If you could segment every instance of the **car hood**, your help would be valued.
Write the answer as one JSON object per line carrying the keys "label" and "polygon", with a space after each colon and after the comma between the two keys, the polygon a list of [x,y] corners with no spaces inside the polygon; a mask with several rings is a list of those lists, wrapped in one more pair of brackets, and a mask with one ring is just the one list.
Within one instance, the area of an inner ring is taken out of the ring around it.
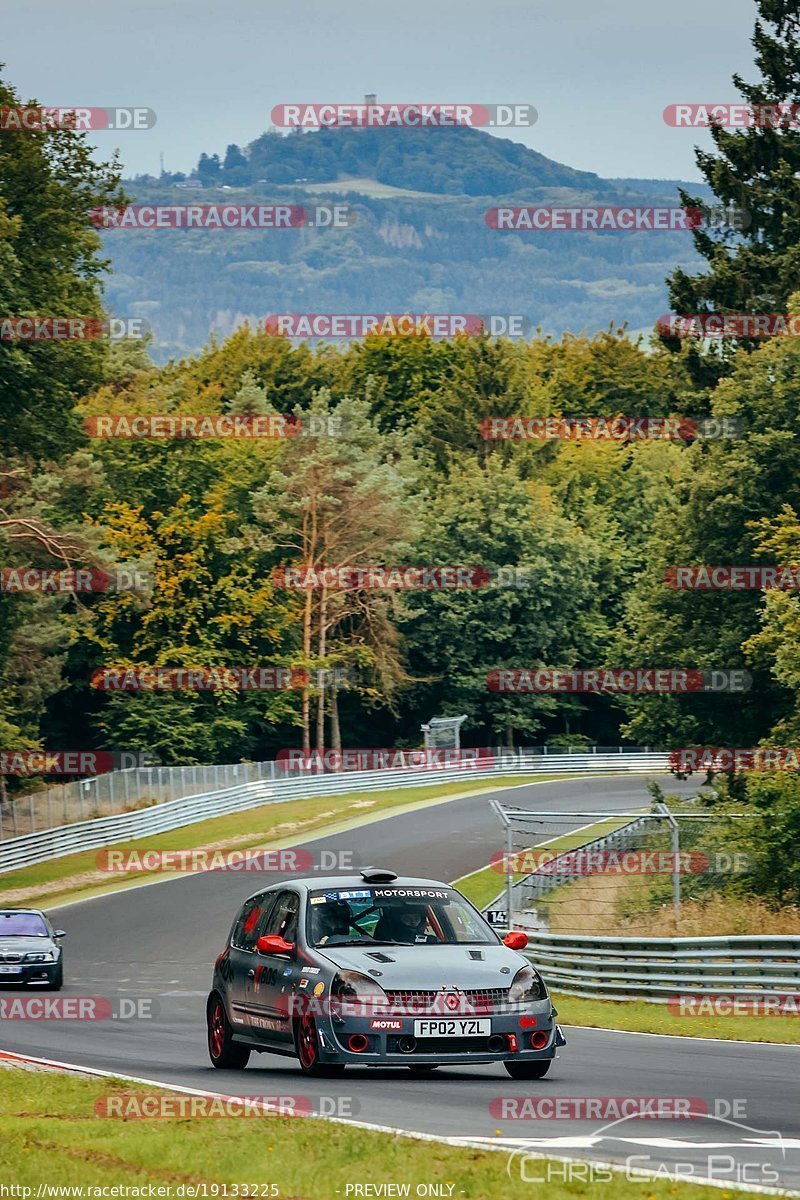
{"label": "car hood", "polygon": [[508,988],[516,974],[527,963],[522,955],[502,945],[467,946],[463,945],[443,946],[439,945],[387,946],[374,947],[323,947],[315,951],[338,967],[373,975],[385,990],[438,990],[444,985],[461,989]]}
{"label": "car hood", "polygon": [[49,951],[54,949],[54,941],[48,937],[34,937],[17,935],[13,936],[0,937],[0,954],[7,952],[19,952],[24,953],[40,951]]}

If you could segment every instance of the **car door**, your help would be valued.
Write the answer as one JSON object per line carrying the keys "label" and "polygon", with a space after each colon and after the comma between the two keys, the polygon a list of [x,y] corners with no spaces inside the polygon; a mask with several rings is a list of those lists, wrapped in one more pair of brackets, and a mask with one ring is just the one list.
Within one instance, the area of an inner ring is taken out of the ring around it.
{"label": "car door", "polygon": [[247,1014],[247,990],[255,969],[255,947],[259,928],[267,917],[277,898],[277,892],[266,892],[249,898],[242,907],[232,930],[226,966],[230,1021],[236,1026],[249,1028],[250,1024]]}
{"label": "car door", "polygon": [[[266,1039],[272,1041],[290,1042],[292,1038],[291,1009],[290,1001],[297,987],[299,975],[295,959],[282,955],[255,953],[246,981],[246,1008],[250,1025]],[[275,900],[258,924],[257,937],[273,935],[279,936],[296,946],[300,907],[300,896],[296,891],[288,889],[278,892]]]}

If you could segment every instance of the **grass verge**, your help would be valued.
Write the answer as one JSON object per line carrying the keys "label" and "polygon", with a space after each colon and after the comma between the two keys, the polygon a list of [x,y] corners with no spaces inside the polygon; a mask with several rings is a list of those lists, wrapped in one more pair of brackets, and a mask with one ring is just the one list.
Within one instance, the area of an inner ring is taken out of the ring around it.
{"label": "grass verge", "polygon": [[[192,824],[153,837],[118,843],[113,849],[158,851],[200,849],[234,850],[279,848],[296,844],[312,833],[345,829],[367,822],[381,815],[431,804],[446,799],[492,791],[499,788],[571,778],[565,775],[539,775],[522,777],[504,777],[467,787],[465,780],[385,791],[356,792],[337,796],[321,796],[270,804]],[[64,903],[117,890],[159,877],[157,873],[141,871],[115,877],[97,867],[98,851],[92,850],[0,874],[0,902],[51,908]]]}
{"label": "grass verge", "polygon": [[[198,1195],[221,1196],[220,1184],[239,1185],[238,1196],[276,1196],[298,1200],[343,1200],[349,1185],[380,1184],[408,1185],[411,1196],[419,1184],[440,1184],[439,1195],[478,1200],[505,1200],[510,1195],[505,1153],[425,1142],[309,1119],[271,1116],[203,1118],[137,1119],[99,1118],[93,1107],[104,1096],[117,1091],[146,1093],[152,1089],[113,1081],[3,1068],[0,1107],[0,1177],[8,1184],[31,1188],[33,1197],[40,1185],[84,1188],[123,1185],[130,1187],[162,1186],[165,1198],[192,1195],[188,1187],[199,1188]],[[629,1181],[619,1174],[612,1185],[615,1200],[673,1200],[678,1187],[672,1180]],[[720,1193],[698,1185],[680,1183],[680,1200],[711,1200]],[[547,1185],[548,1200],[574,1200],[577,1185],[555,1180]],[[579,1183],[577,1190],[582,1196],[593,1192],[592,1186]],[[392,1187],[382,1194],[406,1194]],[[743,1198],[754,1193],[736,1192]]]}
{"label": "grass verge", "polygon": [[[565,1025],[606,1028],[624,1031],[730,1040],[782,1043],[800,1043],[800,1020],[791,1016],[752,1016],[747,1014],[732,1016],[680,1016],[669,1011],[665,1005],[641,1000],[621,1001],[603,1000],[552,993],[559,1015],[559,1022]],[[455,885],[480,909],[496,898],[504,886],[505,876],[495,867],[489,866],[455,881]],[[625,823],[606,821],[594,826],[536,844],[556,852],[568,851]],[[512,875],[516,881],[522,875]],[[595,928],[598,919],[595,911]],[[584,932],[591,931],[591,924]]]}
{"label": "grass verge", "polygon": [[800,1044],[800,1018],[789,1016],[755,1016],[751,1015],[715,1016],[680,1016],[669,1011],[666,1005],[639,1000],[622,1001],[600,1000],[556,993],[552,996],[558,1012],[558,1023],[566,1025],[608,1028],[624,1031],[743,1041],[785,1043]]}

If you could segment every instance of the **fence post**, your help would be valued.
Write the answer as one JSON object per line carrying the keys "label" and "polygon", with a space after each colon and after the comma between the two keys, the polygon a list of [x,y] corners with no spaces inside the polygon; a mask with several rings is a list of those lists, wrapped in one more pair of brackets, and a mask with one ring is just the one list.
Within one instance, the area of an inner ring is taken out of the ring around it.
{"label": "fence post", "polygon": [[659,803],[658,808],[666,817],[671,827],[672,839],[672,861],[673,899],[673,908],[676,925],[676,933],[677,935],[680,918],[681,910],[680,877],[680,855],[679,826],[677,821],[664,803]]}

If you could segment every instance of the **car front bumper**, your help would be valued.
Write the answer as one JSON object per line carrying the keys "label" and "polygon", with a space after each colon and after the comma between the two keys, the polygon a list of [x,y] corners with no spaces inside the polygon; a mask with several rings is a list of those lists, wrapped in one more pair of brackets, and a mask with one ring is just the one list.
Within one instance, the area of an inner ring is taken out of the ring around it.
{"label": "car front bumper", "polygon": [[0,964],[0,968],[5,967],[5,970],[0,969],[0,986],[26,984],[44,986],[50,986],[54,982],[61,963],[57,962],[20,964],[11,969],[12,964]]}
{"label": "car front bumper", "polygon": [[548,1000],[537,1002],[518,1012],[475,1013],[476,1018],[490,1021],[489,1033],[476,1036],[416,1037],[415,1021],[422,1019],[448,1020],[442,1013],[393,1013],[388,1016],[349,1016],[327,1015],[317,1023],[321,1058],[325,1062],[369,1065],[400,1066],[536,1061],[553,1059],[559,1047],[567,1042],[555,1020],[555,1013]]}

